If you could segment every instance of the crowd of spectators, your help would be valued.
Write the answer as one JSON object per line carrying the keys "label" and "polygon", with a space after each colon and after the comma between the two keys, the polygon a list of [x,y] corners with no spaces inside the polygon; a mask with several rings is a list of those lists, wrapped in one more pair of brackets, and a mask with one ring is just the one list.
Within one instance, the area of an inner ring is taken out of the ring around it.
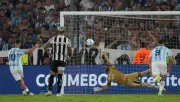
{"label": "crowd of spectators", "polygon": [[[147,16],[149,17],[143,16],[137,16],[129,17],[131,16],[116,17],[112,17],[110,14],[108,17],[100,16],[86,16],[81,22],[85,21],[84,25],[81,23],[81,33],[88,37],[93,37],[97,43],[102,40],[106,42],[106,47],[114,49],[127,50],[136,50],[140,48],[141,48],[140,43],[143,42],[147,45],[148,49],[151,49],[156,46],[157,42],[157,40],[161,39],[165,39],[167,47],[171,49],[180,49],[179,22],[179,16]],[[88,0],[82,0],[79,5],[80,9],[80,10],[91,11],[178,11],[180,10],[179,6],[180,2],[179,0],[100,0],[96,1]]]}
{"label": "crowd of spectators", "polygon": [[[41,44],[40,48],[47,42],[49,38],[58,34],[58,30],[57,29],[60,25],[59,13],[62,11],[118,11],[180,11],[180,0],[1,0],[0,3],[0,51],[6,51],[14,47],[14,43],[15,39],[20,39],[22,43],[22,48],[27,49],[33,46],[37,42]],[[144,42],[148,47],[150,49],[156,45],[158,39],[162,39],[166,40],[167,46],[172,49],[179,49],[180,47],[179,16],[169,17],[174,20],[156,20],[164,18],[161,16],[157,16],[154,20],[150,20],[146,19],[145,20],[134,18],[107,17],[89,16],[85,16],[84,18],[76,19],[76,23],[79,22],[78,25],[73,25],[75,29],[68,30],[68,26],[73,26],[69,24],[69,19],[67,18],[65,22],[66,24],[66,33],[70,36],[74,34],[75,35],[82,35],[82,39],[91,37],[95,40],[96,44],[101,41],[106,41],[106,47],[115,49],[126,50],[136,50],[141,48],[140,42]],[[72,38],[76,38],[75,36]],[[76,27],[75,26],[80,26]]]}
{"label": "crowd of spectators", "polygon": [[[6,51],[13,47],[14,47],[14,38],[21,39],[22,43],[22,48],[29,48],[33,46],[35,42],[39,41],[43,44],[51,37],[57,34],[57,30],[56,28],[60,26],[59,15],[60,11],[71,11],[69,10],[78,11],[135,11],[163,11],[180,10],[180,0],[1,0],[0,5],[0,50]],[[105,20],[101,20],[95,21],[97,17],[94,16],[90,17],[89,16],[84,19],[89,27],[85,27],[85,29],[81,32],[86,32],[90,26],[90,32],[91,36],[97,36],[94,34],[99,33],[99,34],[106,33],[106,28],[104,27],[109,25],[113,26],[108,28],[108,32],[112,38],[118,38],[112,35],[117,35],[115,30],[117,26],[123,28],[119,30],[120,36],[127,36],[129,32],[138,33],[134,30],[141,29],[143,32],[148,30],[144,27],[147,25],[146,22],[142,22],[132,23],[128,21],[123,20],[124,26],[121,21],[120,26],[115,23],[120,22],[118,18],[114,20],[114,24],[106,24]],[[170,48],[175,48],[179,47],[179,44],[174,44],[180,41],[179,40],[176,35],[179,35],[178,29],[179,23],[175,24],[172,22],[169,28],[160,26],[164,24],[160,22],[153,22],[151,29],[152,28],[159,29],[159,31],[163,30],[166,32],[165,36],[170,36],[167,41],[168,45],[175,45]],[[123,49],[128,50],[133,49],[133,46],[138,47],[138,44],[134,41],[137,40],[137,36],[134,33],[128,41],[132,41],[132,46],[125,46],[125,45],[129,42],[120,42],[120,46],[116,47],[119,49]],[[94,30],[92,30],[94,25],[94,21],[95,23],[99,22],[101,26]],[[153,39],[153,35],[148,33],[149,36]],[[70,6],[72,1],[73,7]],[[117,42],[117,39],[112,39]],[[137,29],[134,27],[138,26]],[[160,33],[165,33],[163,32],[157,32]],[[111,43],[108,44],[112,45]],[[113,23],[113,21],[110,22]],[[107,36],[108,38],[108,33]]]}

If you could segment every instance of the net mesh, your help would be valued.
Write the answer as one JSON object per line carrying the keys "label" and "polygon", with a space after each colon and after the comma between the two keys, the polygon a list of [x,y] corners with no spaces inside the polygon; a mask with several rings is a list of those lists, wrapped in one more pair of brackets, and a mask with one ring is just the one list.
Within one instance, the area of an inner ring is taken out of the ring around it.
{"label": "net mesh", "polygon": [[[166,46],[171,49],[178,49],[180,48],[179,41],[179,18],[180,16],[151,16],[153,15],[147,16],[79,16],[73,15],[75,16],[65,16],[65,26],[67,30],[68,35],[72,42],[72,47],[76,49],[78,53],[80,51],[84,48],[90,48],[97,47],[100,41],[101,42],[105,42],[105,47],[109,49],[119,50],[132,51],[136,51],[141,48],[142,48],[142,41],[146,46],[147,48],[151,50],[153,48],[157,45],[158,40],[163,39],[166,41]],[[89,37],[90,38],[94,39],[95,43],[94,45],[90,47],[85,45],[86,41]],[[82,61],[78,63],[76,64],[82,63]],[[79,56],[78,58],[74,59],[78,60]]]}
{"label": "net mesh", "polygon": [[[65,22],[66,32],[68,36],[71,40],[73,49],[73,56],[68,63],[71,67],[76,67],[70,71],[72,72],[66,72],[66,82],[65,93],[71,94],[72,93],[81,93],[79,94],[85,93],[90,94],[88,93],[93,93],[93,87],[98,86],[102,86],[106,85],[106,75],[104,69],[106,63],[98,47],[99,42],[105,42],[105,47],[108,54],[109,58],[113,64],[115,64],[118,69],[124,73],[128,73],[144,71],[144,70],[148,69],[147,65],[147,61],[143,61],[146,59],[144,55],[140,56],[139,63],[134,60],[135,56],[135,52],[142,48],[146,47],[149,51],[157,45],[158,40],[162,39],[166,41],[166,46],[171,49],[175,49],[173,52],[173,56],[176,57],[180,48],[179,21],[179,16],[169,16],[171,15],[163,16],[151,16],[153,15],[145,16],[118,16],[114,15],[110,16],[111,15],[105,16],[79,16],[75,15],[71,16],[65,15]],[[131,92],[137,93],[139,92],[144,93],[148,92],[149,93],[153,93],[158,91],[153,89],[137,88],[131,88],[120,85],[120,87],[117,87],[117,84],[113,84],[109,91],[101,92],[99,93],[127,93]],[[140,79],[140,81],[146,82],[154,85],[153,79],[149,75]],[[93,46],[86,46],[86,39],[91,38],[96,42]],[[170,84],[169,78],[166,85]],[[176,91],[177,93],[179,88],[175,87]],[[175,64],[179,63],[176,58]],[[172,73],[168,78],[175,74],[176,73]],[[172,88],[172,85],[167,87],[168,88]],[[72,86],[80,86],[78,88]],[[72,79],[75,83],[73,85]],[[83,80],[84,77],[87,80]]]}

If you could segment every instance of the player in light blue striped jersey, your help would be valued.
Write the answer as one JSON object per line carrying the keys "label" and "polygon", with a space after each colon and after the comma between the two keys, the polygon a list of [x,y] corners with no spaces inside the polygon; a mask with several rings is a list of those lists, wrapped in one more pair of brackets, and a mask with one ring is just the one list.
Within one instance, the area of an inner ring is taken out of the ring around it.
{"label": "player in light blue striped jersey", "polygon": [[21,55],[24,54],[28,54],[34,51],[36,47],[37,49],[39,46],[39,44],[37,44],[32,48],[28,50],[24,51],[26,50],[19,49],[21,45],[21,44],[20,40],[16,40],[15,47],[15,48],[10,49],[9,52],[8,56],[9,62],[10,71],[15,79],[20,85],[23,91],[23,94],[35,95],[34,94],[30,92],[26,85],[24,83],[23,76],[24,78],[23,72],[23,68],[21,60]]}
{"label": "player in light blue striped jersey", "polygon": [[[168,48],[164,46],[164,40],[160,40],[158,41],[159,45],[160,46],[155,47],[152,51],[149,58],[149,66],[151,70],[152,75],[156,82],[160,82],[160,86],[159,90],[158,95],[162,96],[162,92],[164,88],[165,84],[165,80],[168,73],[170,73],[171,69],[172,69],[173,61],[172,52]],[[167,64],[166,59],[169,58],[169,65]]]}

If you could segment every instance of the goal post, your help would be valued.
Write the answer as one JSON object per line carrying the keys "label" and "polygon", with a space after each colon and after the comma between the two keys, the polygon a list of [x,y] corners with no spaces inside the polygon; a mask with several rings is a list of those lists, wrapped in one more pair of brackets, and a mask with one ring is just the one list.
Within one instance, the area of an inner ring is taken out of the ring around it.
{"label": "goal post", "polygon": [[[136,51],[142,48],[147,48],[149,51],[157,45],[157,41],[161,39],[165,40],[168,47],[172,50],[175,61],[175,65],[170,75],[168,75],[166,82],[166,88],[170,91],[167,93],[180,93],[176,90],[180,90],[180,69],[177,68],[176,64],[180,63],[178,59],[180,58],[180,11],[117,11],[109,12],[103,11],[99,12],[89,11],[82,11],[78,12],[74,11],[65,12],[61,11],[60,14],[60,26],[65,26],[67,36],[71,39],[73,50],[73,56],[70,62],[68,62],[67,70],[65,70],[65,76],[64,74],[65,81],[63,81],[63,87],[60,93],[71,94],[93,94],[93,87],[98,86],[103,87],[106,83],[106,79],[107,73],[103,70],[106,63],[103,58],[101,51],[97,48],[99,42],[105,42],[106,50],[108,56],[112,63],[116,65],[116,67],[124,73],[140,72],[148,69],[147,63],[136,63],[135,58]],[[116,83],[112,83],[112,87],[109,91],[101,92],[99,93],[108,93],[112,94],[123,93],[154,93],[158,91],[153,89],[139,88],[135,89],[126,87],[121,85],[117,85]],[[153,82],[152,77],[149,75],[139,79],[137,80],[151,84],[158,85]],[[84,46],[84,42],[89,38],[94,38],[96,46]],[[140,54],[141,58],[139,61],[144,61],[145,56]],[[172,81],[173,78],[177,79],[179,81]]]}
{"label": "goal post", "polygon": [[63,26],[64,26],[64,16],[67,15],[87,15],[85,16],[92,15],[103,16],[107,15],[105,16],[110,15],[120,15],[118,16],[122,15],[120,16],[125,15],[129,16],[138,15],[142,15],[140,16],[145,15],[162,15],[160,16],[167,15],[180,15],[180,11],[115,11],[111,12],[101,11],[77,11],[79,12],[75,11],[71,11],[65,12],[67,11],[61,11],[60,14],[60,25]]}

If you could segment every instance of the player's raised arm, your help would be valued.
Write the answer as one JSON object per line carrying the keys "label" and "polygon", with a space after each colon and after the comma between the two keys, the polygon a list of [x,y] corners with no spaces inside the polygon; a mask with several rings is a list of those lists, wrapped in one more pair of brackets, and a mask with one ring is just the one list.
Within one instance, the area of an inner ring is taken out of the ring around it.
{"label": "player's raised arm", "polygon": [[105,59],[108,65],[112,65],[112,64],[109,59],[107,55],[107,54],[104,49],[105,45],[104,42],[100,42],[99,45],[99,47],[104,56]]}
{"label": "player's raised arm", "polygon": [[47,48],[48,48],[49,44],[52,44],[53,40],[53,36],[44,46],[45,53],[46,52],[49,56],[49,53],[47,52],[49,52]]}
{"label": "player's raised arm", "polygon": [[104,57],[108,65],[113,65],[110,61],[108,57],[106,52],[103,52]]}
{"label": "player's raised arm", "polygon": [[32,48],[26,51],[25,50],[25,54],[29,54],[33,52],[35,49],[39,47],[39,44],[34,44],[36,45]]}
{"label": "player's raised arm", "polygon": [[44,49],[47,49],[48,45],[52,43],[53,41],[53,37],[44,45]]}
{"label": "player's raised arm", "polygon": [[108,90],[109,89],[111,85],[111,81],[108,81],[107,85],[102,88],[102,90]]}

